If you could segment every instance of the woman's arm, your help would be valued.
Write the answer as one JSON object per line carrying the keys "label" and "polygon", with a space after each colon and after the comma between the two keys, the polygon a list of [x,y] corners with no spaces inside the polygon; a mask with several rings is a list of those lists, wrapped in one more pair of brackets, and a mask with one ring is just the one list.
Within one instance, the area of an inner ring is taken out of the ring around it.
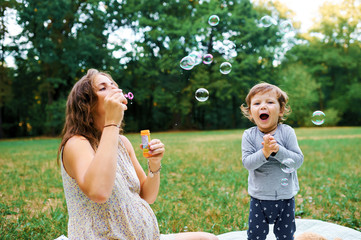
{"label": "woman's arm", "polygon": [[[159,191],[160,181],[160,173],[152,175],[154,176],[150,178],[149,173],[147,177],[145,173],[139,162],[136,157],[134,149],[129,140],[124,136],[120,136],[128,152],[140,182],[141,188],[140,196],[146,201],[150,204],[154,203],[157,197]],[[160,168],[161,164],[161,160],[165,151],[164,146],[158,139],[154,139],[149,142],[150,149],[152,152],[152,157],[148,158],[149,164],[150,169],[154,172]]]}
{"label": "woman's arm", "polygon": [[64,147],[63,154],[63,163],[66,170],[69,175],[76,180],[81,190],[93,201],[99,203],[105,203],[111,195],[115,180],[117,151],[118,145],[119,129],[114,126],[104,128],[96,153],[87,139],[81,136],[74,136],[68,140]]}

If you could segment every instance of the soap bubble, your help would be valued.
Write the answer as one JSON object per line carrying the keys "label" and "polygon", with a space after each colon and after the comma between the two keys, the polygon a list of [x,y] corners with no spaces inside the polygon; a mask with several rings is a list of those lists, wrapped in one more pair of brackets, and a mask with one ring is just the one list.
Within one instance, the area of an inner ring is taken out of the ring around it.
{"label": "soap bubble", "polygon": [[270,27],[272,24],[277,25],[277,21],[270,16],[266,15],[267,16],[263,16],[260,20],[260,23],[261,27]]}
{"label": "soap bubble", "polygon": [[127,99],[131,100],[135,97],[134,96],[132,92],[128,92],[127,94],[124,94],[124,97],[129,98]]}
{"label": "soap bubble", "polygon": [[189,56],[193,58],[195,63],[193,64],[196,65],[197,65],[201,63],[202,61],[202,54],[199,52],[193,51],[195,52],[191,52],[188,56]]}
{"label": "soap bubble", "polygon": [[220,18],[216,15],[211,15],[208,20],[208,22],[211,26],[215,26],[218,25],[218,24],[220,20]]}
{"label": "soap bubble", "polygon": [[196,90],[195,94],[195,98],[199,101],[202,102],[206,101],[209,97],[209,93],[207,89],[203,88],[198,88],[200,89]]}
{"label": "soap bubble", "polygon": [[288,179],[286,178],[282,178],[281,181],[281,185],[284,186],[288,186]]}
{"label": "soap bubble", "polygon": [[313,124],[318,125],[322,125],[325,121],[325,114],[321,111],[318,110],[316,111],[312,114],[312,118],[311,120]]}
{"label": "soap bubble", "polygon": [[220,66],[220,72],[223,74],[229,74],[231,72],[232,66],[229,62],[223,62]]}
{"label": "soap bubble", "polygon": [[211,64],[213,62],[213,58],[212,54],[207,54],[203,56],[203,63],[206,64]]}
{"label": "soap bubble", "polygon": [[286,173],[291,173],[295,171],[295,161],[293,159],[289,158],[283,160],[280,166],[282,171]]}
{"label": "soap bubble", "polygon": [[129,104],[133,104],[132,100],[134,97],[133,93],[131,92],[127,92],[129,93],[124,93],[124,97],[130,100],[129,103]]}
{"label": "soap bubble", "polygon": [[287,20],[283,21],[282,21],[279,26],[279,30],[283,33],[288,33],[294,30],[293,26],[291,21]]}
{"label": "soap bubble", "polygon": [[195,59],[194,58],[190,56],[187,56],[183,58],[180,62],[180,67],[184,69],[185,70],[190,70],[194,67],[195,63]]}

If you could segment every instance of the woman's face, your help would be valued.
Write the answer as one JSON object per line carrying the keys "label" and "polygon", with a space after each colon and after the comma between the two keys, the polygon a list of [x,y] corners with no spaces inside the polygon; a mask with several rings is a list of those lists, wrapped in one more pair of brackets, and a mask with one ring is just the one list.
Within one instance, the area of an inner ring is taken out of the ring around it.
{"label": "woman's face", "polygon": [[95,78],[93,84],[94,91],[98,98],[95,114],[97,118],[102,117],[104,117],[105,113],[104,106],[104,101],[105,97],[109,94],[111,90],[115,89],[119,89],[116,83],[110,79],[106,76],[101,74],[98,74]]}

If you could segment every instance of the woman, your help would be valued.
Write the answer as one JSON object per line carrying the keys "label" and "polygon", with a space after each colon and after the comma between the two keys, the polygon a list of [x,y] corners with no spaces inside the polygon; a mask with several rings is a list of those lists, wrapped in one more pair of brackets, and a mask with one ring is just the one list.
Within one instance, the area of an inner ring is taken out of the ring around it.
{"label": "woman", "polygon": [[155,201],[159,190],[161,161],[165,151],[164,144],[158,139],[151,140],[149,144],[152,156],[148,158],[148,177],[144,172],[136,157],[134,150],[129,140],[121,134],[121,125],[127,105],[127,101],[122,92],[109,74],[90,69],[85,76],[76,83],[68,96],[65,125],[62,134],[62,139],[59,149],[59,155],[65,195],[69,214],[68,231],[68,239],[137,239],[141,240],[150,239],[207,239],[214,240],[219,239],[212,234],[200,232],[160,235],[156,217],[149,205]]}

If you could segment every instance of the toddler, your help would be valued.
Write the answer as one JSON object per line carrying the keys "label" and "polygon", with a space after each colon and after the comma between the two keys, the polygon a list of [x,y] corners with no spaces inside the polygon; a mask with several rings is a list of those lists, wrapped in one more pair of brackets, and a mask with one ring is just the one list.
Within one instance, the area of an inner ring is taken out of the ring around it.
{"label": "toddler", "polygon": [[295,202],[294,197],[299,190],[299,187],[296,168],[297,169],[302,165],[304,157],[298,145],[297,139],[293,128],[287,125],[282,123],[290,112],[290,107],[287,105],[288,101],[288,95],[278,87],[274,85],[266,83],[261,83],[256,85],[251,89],[246,98],[246,105],[242,104],[241,109],[244,115],[256,125],[244,131],[242,139],[242,161],[245,168],[249,171],[248,182],[248,192],[251,197],[249,215],[249,227],[247,234],[249,240],[260,240],[265,239],[269,231],[269,224],[274,224],[273,231],[277,239],[288,240],[294,239],[294,233],[296,229],[295,222]]}

